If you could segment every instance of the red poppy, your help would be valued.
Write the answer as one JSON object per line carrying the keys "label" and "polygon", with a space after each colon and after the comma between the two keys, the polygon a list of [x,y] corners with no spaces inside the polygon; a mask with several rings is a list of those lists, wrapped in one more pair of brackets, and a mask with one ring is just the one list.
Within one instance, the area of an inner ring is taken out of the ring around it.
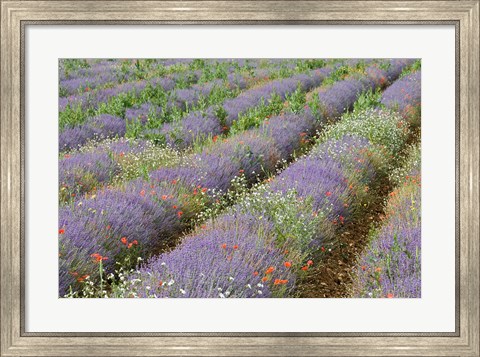
{"label": "red poppy", "polygon": [[361,267],[362,271],[366,271],[366,266],[363,266]]}
{"label": "red poppy", "polygon": [[177,206],[175,205],[172,206],[173,209],[177,209]]}
{"label": "red poppy", "polygon": [[218,135],[215,135],[212,139],[213,142],[215,143],[218,139]]}
{"label": "red poppy", "polygon": [[313,261],[312,260],[308,260],[307,262],[307,266],[309,266],[313,265]]}
{"label": "red poppy", "polygon": [[233,248],[234,250],[238,249],[238,245],[234,245]]}
{"label": "red poppy", "polygon": [[135,241],[132,241],[133,246],[134,245],[138,245],[138,241],[137,240],[133,240]]}
{"label": "red poppy", "polygon": [[388,293],[387,296],[387,298],[392,298],[395,296],[391,293]]}
{"label": "red poppy", "polygon": [[183,212],[182,211],[178,211],[177,214],[179,218],[183,215]]}
{"label": "red poppy", "polygon": [[89,275],[84,275],[82,276],[77,278],[78,283],[79,282],[83,282],[87,277],[88,279]]}
{"label": "red poppy", "polygon": [[225,249],[226,249],[227,245],[224,243],[223,245],[222,243],[222,248]]}
{"label": "red poppy", "polygon": [[301,270],[306,271],[308,270],[308,266],[303,266],[301,269]]}
{"label": "red poppy", "polygon": [[145,190],[141,190],[143,191],[140,191],[140,195],[143,197],[145,194]]}
{"label": "red poppy", "polygon": [[288,262],[288,261],[284,263],[284,266],[288,268],[290,268],[292,264],[290,263],[292,262]]}
{"label": "red poppy", "polygon": [[263,277],[262,280],[262,282],[265,282],[269,279],[267,277]]}
{"label": "red poppy", "polygon": [[203,193],[207,192],[208,189],[207,188],[203,188],[202,191]]}
{"label": "red poppy", "polygon": [[273,272],[275,269],[273,266],[271,266],[266,270],[265,274],[269,274]]}
{"label": "red poppy", "polygon": [[327,191],[326,194],[327,197],[331,196],[333,194],[329,191]]}
{"label": "red poppy", "polygon": [[126,245],[127,243],[128,242],[126,237],[123,237],[120,239],[122,243]]}
{"label": "red poppy", "polygon": [[258,271],[255,271],[253,274],[254,276],[258,276],[259,272],[258,274]]}
{"label": "red poppy", "polygon": [[59,229],[58,233],[59,231],[59,234],[64,234],[65,232],[65,230],[63,229]]}

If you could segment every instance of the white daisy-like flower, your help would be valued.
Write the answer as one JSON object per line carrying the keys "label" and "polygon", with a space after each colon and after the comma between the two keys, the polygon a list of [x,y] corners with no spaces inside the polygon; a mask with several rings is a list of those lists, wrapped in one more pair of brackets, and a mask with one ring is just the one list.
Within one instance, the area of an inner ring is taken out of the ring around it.
{"label": "white daisy-like flower", "polygon": [[263,294],[261,290],[259,290],[256,292],[260,295],[262,295]]}
{"label": "white daisy-like flower", "polygon": [[175,281],[172,279],[166,284],[169,286],[173,285]]}
{"label": "white daisy-like flower", "polygon": [[221,293],[219,293],[219,297],[221,298],[225,298],[225,295]]}
{"label": "white daisy-like flower", "polygon": [[235,279],[233,277],[229,277],[229,280],[232,281]]}
{"label": "white daisy-like flower", "polygon": [[184,296],[186,293],[186,291],[182,289],[180,289],[180,291]]}
{"label": "white daisy-like flower", "polygon": [[245,285],[250,289],[252,289],[251,285],[249,284]]}
{"label": "white daisy-like flower", "polygon": [[166,264],[167,263],[163,262],[162,261],[161,266],[165,266]]}
{"label": "white daisy-like flower", "polygon": [[259,283],[258,282],[257,287],[263,288],[265,286],[263,284]]}

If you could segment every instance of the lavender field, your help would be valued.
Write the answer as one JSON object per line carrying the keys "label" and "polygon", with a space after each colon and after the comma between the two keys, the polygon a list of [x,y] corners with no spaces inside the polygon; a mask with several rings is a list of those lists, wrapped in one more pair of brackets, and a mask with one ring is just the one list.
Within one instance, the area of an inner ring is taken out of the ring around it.
{"label": "lavender field", "polygon": [[417,59],[63,59],[59,61],[59,298],[421,298],[421,62]]}

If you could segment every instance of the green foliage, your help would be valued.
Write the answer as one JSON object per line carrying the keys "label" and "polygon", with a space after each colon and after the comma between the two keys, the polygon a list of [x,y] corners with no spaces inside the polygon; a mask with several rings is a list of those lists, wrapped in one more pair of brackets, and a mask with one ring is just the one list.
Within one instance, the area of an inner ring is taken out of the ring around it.
{"label": "green foliage", "polygon": [[60,64],[64,66],[63,67],[65,73],[65,77],[68,78],[70,77],[70,73],[79,69],[80,68],[89,68],[90,66],[87,61],[86,59],[60,59]]}
{"label": "green foliage", "polygon": [[401,78],[405,76],[415,72],[421,69],[421,59],[417,59],[412,65],[408,66],[405,68],[404,69],[400,75],[399,78]]}
{"label": "green foliage", "polygon": [[381,107],[381,101],[382,93],[381,88],[377,88],[375,91],[371,89],[367,91],[362,93],[354,104],[353,112],[358,112],[366,110],[370,108]]}
{"label": "green foliage", "polygon": [[263,101],[259,106],[252,108],[246,112],[239,115],[238,120],[234,121],[230,129],[230,133],[233,134],[243,131],[250,128],[258,126],[269,116],[274,115],[278,115],[284,107],[284,103],[281,97],[277,94],[273,94],[271,98],[267,102]]}
{"label": "green foliage", "polygon": [[306,93],[302,90],[300,86],[298,86],[296,90],[290,95],[287,95],[286,98],[289,106],[289,110],[293,113],[297,114],[301,112],[303,110],[306,103]]}

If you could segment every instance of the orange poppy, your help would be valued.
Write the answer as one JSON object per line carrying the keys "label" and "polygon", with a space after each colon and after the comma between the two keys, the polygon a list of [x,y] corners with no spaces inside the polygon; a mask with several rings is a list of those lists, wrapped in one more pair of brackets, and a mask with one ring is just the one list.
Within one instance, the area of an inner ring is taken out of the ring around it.
{"label": "orange poppy", "polygon": [[271,267],[270,267],[266,270],[265,274],[269,274],[273,272],[275,269],[272,265]]}

